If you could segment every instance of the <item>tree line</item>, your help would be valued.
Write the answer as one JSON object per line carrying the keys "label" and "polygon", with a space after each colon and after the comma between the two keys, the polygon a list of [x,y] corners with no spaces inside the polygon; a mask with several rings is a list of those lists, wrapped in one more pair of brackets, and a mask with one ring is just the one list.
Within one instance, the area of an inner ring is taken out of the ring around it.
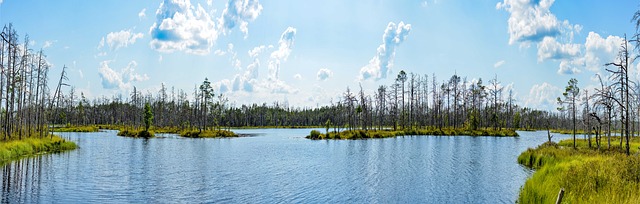
{"label": "tree line", "polygon": [[400,71],[394,83],[388,86],[382,85],[371,94],[367,94],[360,85],[358,93],[347,88],[341,96],[327,105],[313,108],[290,106],[286,103],[238,104],[232,103],[222,94],[215,93],[210,81],[206,79],[200,84],[195,86],[191,93],[161,84],[160,90],[156,93],[143,93],[134,86],[130,94],[97,98],[90,101],[81,92],[79,97],[72,86],[68,94],[63,94],[61,104],[55,111],[59,113],[54,120],[55,124],[101,125],[132,125],[136,127],[143,125],[142,113],[145,104],[149,103],[154,115],[153,125],[161,127],[174,127],[180,129],[219,129],[223,127],[331,127],[334,131],[360,129],[416,129],[432,127],[439,128],[462,128],[475,129],[482,128],[541,129],[552,123],[555,128],[561,128],[563,124],[569,124],[561,114],[517,106],[512,90],[505,91],[496,76],[485,85],[482,79],[470,81],[455,74],[446,80],[438,81],[435,75],[421,75]]}

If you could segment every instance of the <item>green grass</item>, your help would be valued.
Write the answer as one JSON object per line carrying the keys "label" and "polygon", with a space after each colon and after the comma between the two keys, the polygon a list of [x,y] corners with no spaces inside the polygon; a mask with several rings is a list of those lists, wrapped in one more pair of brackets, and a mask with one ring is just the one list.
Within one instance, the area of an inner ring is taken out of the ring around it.
{"label": "green grass", "polygon": [[565,195],[562,203],[640,203],[640,159],[637,146],[640,146],[640,139],[636,138],[632,141],[632,155],[627,156],[619,145],[619,136],[611,144],[617,144],[610,149],[601,146],[600,151],[594,147],[588,149],[588,140],[577,140],[576,144],[577,148],[573,148],[573,140],[564,140],[558,143],[545,143],[534,149],[529,149],[521,154],[518,158],[518,162],[523,165],[537,170],[526,182],[522,189],[517,203],[554,203],[561,188],[565,188]]}
{"label": "green grass", "polygon": [[239,136],[235,133],[231,131],[223,130],[205,130],[201,131],[197,130],[184,130],[180,132],[180,136],[184,137],[197,138],[218,138],[223,137],[221,138],[232,137],[237,137]]}
{"label": "green grass", "polygon": [[51,137],[41,138],[26,138],[21,140],[17,140],[5,141],[0,142],[0,164],[4,164],[9,161],[21,158],[21,157],[50,152],[59,152],[68,150],[72,150],[77,148],[76,144],[56,136]]}
{"label": "green grass", "polygon": [[55,132],[98,132],[99,130],[98,126],[66,126],[64,127],[54,127],[52,131]]}
{"label": "green grass", "polygon": [[119,136],[130,137],[149,138],[155,137],[155,133],[152,131],[139,130],[123,129],[124,130],[120,130],[117,134]]}
{"label": "green grass", "polygon": [[390,130],[348,130],[337,133],[335,132],[330,132],[327,134],[323,134],[318,131],[314,130],[305,138],[316,140],[327,139],[357,139],[380,138],[384,138],[400,136],[415,135],[453,136],[458,136],[462,135],[467,136],[486,136],[509,137],[514,137],[519,135],[514,130],[506,129],[495,130],[491,129],[468,130],[460,128],[429,128],[425,129],[398,130],[396,131]]}

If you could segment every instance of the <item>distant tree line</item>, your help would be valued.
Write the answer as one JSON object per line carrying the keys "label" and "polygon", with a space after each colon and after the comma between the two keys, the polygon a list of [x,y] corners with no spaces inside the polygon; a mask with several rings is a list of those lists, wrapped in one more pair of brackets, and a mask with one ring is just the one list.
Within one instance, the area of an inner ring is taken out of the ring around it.
{"label": "distant tree line", "polygon": [[486,86],[482,79],[471,81],[456,75],[438,83],[436,76],[420,75],[400,71],[394,83],[388,86],[382,85],[372,94],[367,94],[361,87],[357,93],[348,88],[337,101],[332,101],[330,105],[312,108],[306,107],[293,107],[281,102],[243,105],[233,104],[221,94],[215,93],[208,79],[195,86],[191,95],[185,91],[167,87],[163,84],[157,93],[143,93],[135,87],[128,96],[118,95],[108,98],[103,96],[89,101],[82,92],[78,97],[73,86],[68,94],[62,96],[61,106],[56,110],[60,114],[54,119],[57,124],[71,124],[88,125],[92,124],[131,125],[138,127],[144,125],[142,115],[144,104],[149,103],[154,115],[153,125],[161,127],[174,127],[182,129],[219,129],[223,127],[241,127],[245,126],[266,127],[296,127],[305,126],[330,127],[335,131],[346,129],[414,129],[431,127],[440,128],[447,127],[476,129],[480,128],[543,129],[552,124],[554,128],[561,128],[571,124],[563,114],[524,108],[517,105],[511,90],[504,94],[504,88],[495,76]]}

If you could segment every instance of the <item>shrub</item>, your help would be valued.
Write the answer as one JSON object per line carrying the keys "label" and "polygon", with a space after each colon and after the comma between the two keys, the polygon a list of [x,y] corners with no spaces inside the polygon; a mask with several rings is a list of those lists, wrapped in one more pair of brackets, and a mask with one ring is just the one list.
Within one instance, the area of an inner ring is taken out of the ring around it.
{"label": "shrub", "polygon": [[311,130],[310,135],[309,134],[310,139],[322,139],[320,138],[321,134],[319,131],[315,130]]}

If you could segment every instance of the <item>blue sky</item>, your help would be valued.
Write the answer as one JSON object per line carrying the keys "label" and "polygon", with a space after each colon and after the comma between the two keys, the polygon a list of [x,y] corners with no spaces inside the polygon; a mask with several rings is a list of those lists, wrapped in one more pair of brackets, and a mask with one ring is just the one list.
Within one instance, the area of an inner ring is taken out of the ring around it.
{"label": "blue sky", "polygon": [[[519,104],[542,109],[555,109],[555,101],[570,78],[577,78],[581,86],[590,89],[596,85],[595,74],[605,74],[602,64],[613,60],[624,34],[631,35],[636,30],[630,20],[639,3],[630,0],[612,1],[494,0],[437,0],[395,1],[391,0],[261,1],[257,0],[191,1],[68,1],[0,0],[0,24],[12,23],[23,38],[27,32],[33,49],[43,48],[53,66],[49,76],[58,76],[63,64],[69,67],[70,84],[90,98],[120,94],[127,96],[134,86],[146,92],[156,94],[162,84],[190,92],[207,77],[215,86],[217,93],[223,93],[235,104],[286,102],[294,106],[313,107],[335,101],[347,87],[358,89],[360,83],[370,95],[380,85],[390,85],[400,70],[421,74],[436,75],[439,83],[456,73],[472,81],[481,78],[487,82],[496,75],[506,89],[513,89]],[[638,66],[634,65],[634,78],[638,77]]]}

